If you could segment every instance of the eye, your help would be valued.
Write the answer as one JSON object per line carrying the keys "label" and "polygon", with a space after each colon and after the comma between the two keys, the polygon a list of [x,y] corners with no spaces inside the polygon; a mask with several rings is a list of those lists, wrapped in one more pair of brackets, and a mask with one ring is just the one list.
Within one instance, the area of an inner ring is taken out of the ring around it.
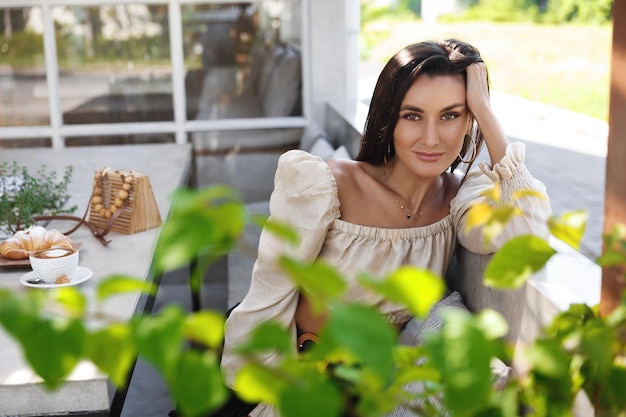
{"label": "eye", "polygon": [[458,116],[459,118],[459,114],[454,112],[449,112],[451,113],[444,113],[441,118],[443,120],[452,120],[457,118]]}
{"label": "eye", "polygon": [[421,119],[420,115],[415,113],[407,113],[402,116],[403,118],[408,120],[411,121],[417,121]]}

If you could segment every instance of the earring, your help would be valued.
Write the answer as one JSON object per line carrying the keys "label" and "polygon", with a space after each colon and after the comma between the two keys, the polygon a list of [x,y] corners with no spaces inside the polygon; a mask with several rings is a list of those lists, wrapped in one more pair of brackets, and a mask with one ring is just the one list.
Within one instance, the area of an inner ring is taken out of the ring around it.
{"label": "earring", "polygon": [[461,162],[470,164],[474,160],[476,156],[477,148],[475,140],[468,134],[466,134],[464,138],[467,142],[468,139],[471,143],[472,145],[472,157],[468,160],[464,160],[461,154],[459,154],[459,158]]}
{"label": "earring", "polygon": [[387,150],[385,155],[384,156],[384,161],[385,165],[387,165],[391,156],[390,144],[388,142],[387,146]]}

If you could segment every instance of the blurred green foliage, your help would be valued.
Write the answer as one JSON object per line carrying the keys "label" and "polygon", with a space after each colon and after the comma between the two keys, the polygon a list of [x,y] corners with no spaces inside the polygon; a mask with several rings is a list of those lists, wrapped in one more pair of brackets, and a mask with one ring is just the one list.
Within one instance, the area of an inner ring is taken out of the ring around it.
{"label": "blurred green foliage", "polygon": [[[466,10],[460,13],[441,18],[448,21],[457,20],[483,20],[500,22],[533,21],[539,23],[557,24],[570,23],[607,23],[611,21],[613,0],[491,0],[459,0],[458,4]],[[394,15],[409,12],[420,18],[421,13],[421,0],[400,0],[389,2],[389,5],[383,5],[372,0],[362,2],[362,12],[367,23],[374,13],[379,17],[386,13]]]}
{"label": "blurred green foliage", "polygon": [[[250,402],[265,402],[278,408],[284,417],[350,416],[359,417],[381,417],[401,404],[422,416],[487,417],[516,417],[522,409],[530,417],[571,416],[576,394],[584,391],[596,406],[597,416],[626,416],[626,403],[621,392],[626,381],[626,299],[610,316],[600,318],[597,307],[576,304],[555,317],[543,336],[520,347],[528,363],[528,372],[511,377],[502,387],[493,385],[490,361],[495,356],[510,364],[513,347],[503,339],[509,328],[501,314],[489,309],[473,313],[456,309],[444,310],[442,330],[429,333],[421,346],[399,346],[397,331],[372,307],[342,300],[346,288],[339,273],[321,261],[309,262],[283,257],[281,261],[296,285],[333,311],[315,346],[305,353],[296,354],[293,338],[284,326],[272,321],[258,323],[237,351],[247,361],[236,377],[237,395]],[[127,375],[137,355],[152,365],[165,381],[179,412],[188,417],[204,416],[222,405],[230,395],[223,382],[219,362],[224,332],[224,313],[215,311],[184,312],[178,305],[168,305],[155,314],[134,316],[130,322],[110,317],[98,310],[102,302],[133,290],[155,295],[155,286],[132,277],[112,276],[97,281],[95,305],[90,305],[78,286],[49,291],[0,289],[0,325],[19,343],[29,364],[49,389],[58,389],[80,360],[90,360],[119,387],[125,387]],[[200,270],[232,249],[246,224],[260,221],[249,217],[233,190],[218,186],[196,191],[181,189],[173,195],[172,212],[164,225],[155,254],[155,272],[162,272],[201,258]],[[423,319],[435,302],[443,296],[444,281],[427,270],[406,266],[386,277],[360,277],[369,290],[406,305],[416,317]],[[551,256],[543,251],[542,260],[524,255],[538,246],[512,239],[493,260],[498,272],[485,284],[506,290],[519,287]],[[580,212],[550,220],[550,232],[576,246],[582,235]],[[500,221],[503,205],[496,188],[485,194],[489,207],[479,204],[476,227]],[[606,239],[611,254],[603,259],[607,266],[625,265],[626,228],[619,228]],[[262,362],[257,355],[270,350],[282,353],[272,365]],[[293,235],[285,225],[273,225],[269,228],[292,241]],[[97,318],[99,326],[87,324]],[[518,198],[534,198],[530,193]]]}
{"label": "blurred green foliage", "polygon": [[44,55],[43,35],[27,31],[14,33],[9,38],[5,33],[0,34],[0,64],[9,64],[17,66],[29,66],[34,65],[45,66]]}

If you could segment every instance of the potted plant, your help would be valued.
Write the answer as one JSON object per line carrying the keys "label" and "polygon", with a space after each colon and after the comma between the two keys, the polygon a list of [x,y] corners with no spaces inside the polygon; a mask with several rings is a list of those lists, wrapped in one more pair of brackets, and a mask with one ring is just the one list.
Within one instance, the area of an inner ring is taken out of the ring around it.
{"label": "potted plant", "polygon": [[61,180],[57,178],[57,173],[48,171],[45,165],[38,170],[37,175],[32,175],[26,167],[18,166],[17,162],[9,163],[5,162],[0,165],[0,236],[9,236],[20,230],[28,228],[31,224],[33,217],[66,213],[71,213],[76,210],[76,206],[64,207],[69,197],[67,193],[67,187],[71,178],[73,170],[72,166],[67,166]]}

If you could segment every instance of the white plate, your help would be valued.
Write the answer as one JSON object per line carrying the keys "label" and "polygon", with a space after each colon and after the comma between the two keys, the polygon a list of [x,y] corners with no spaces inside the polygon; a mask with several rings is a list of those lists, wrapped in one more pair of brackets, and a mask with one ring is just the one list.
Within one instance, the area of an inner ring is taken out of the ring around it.
{"label": "white plate", "polygon": [[48,283],[35,284],[27,282],[27,280],[36,278],[35,272],[33,271],[30,272],[21,277],[20,283],[26,286],[36,288],[59,288],[68,286],[72,286],[80,284],[86,281],[93,276],[93,272],[89,269],[85,267],[79,266],[73,273],[69,275],[70,281],[69,283],[59,284],[46,284]]}

